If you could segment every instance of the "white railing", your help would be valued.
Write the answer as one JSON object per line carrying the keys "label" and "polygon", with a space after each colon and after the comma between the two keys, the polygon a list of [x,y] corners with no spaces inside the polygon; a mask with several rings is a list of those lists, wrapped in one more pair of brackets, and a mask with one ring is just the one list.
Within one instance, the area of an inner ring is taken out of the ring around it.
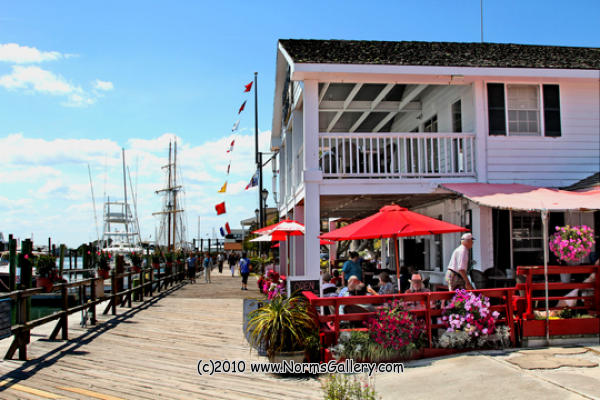
{"label": "white railing", "polygon": [[475,133],[319,133],[320,168],[324,178],[375,178],[464,177],[475,177]]}

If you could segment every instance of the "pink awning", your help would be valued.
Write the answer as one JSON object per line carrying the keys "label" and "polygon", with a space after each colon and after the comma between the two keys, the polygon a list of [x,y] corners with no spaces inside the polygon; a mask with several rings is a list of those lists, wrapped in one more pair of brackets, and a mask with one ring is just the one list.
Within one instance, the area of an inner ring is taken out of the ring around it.
{"label": "pink awning", "polygon": [[456,183],[452,184],[441,184],[440,187],[460,195],[480,205],[501,209],[535,211],[544,210],[555,211],[578,210],[582,211],[600,210],[600,190],[593,190],[585,192],[576,192],[538,187],[520,184],[498,184],[476,183]]}

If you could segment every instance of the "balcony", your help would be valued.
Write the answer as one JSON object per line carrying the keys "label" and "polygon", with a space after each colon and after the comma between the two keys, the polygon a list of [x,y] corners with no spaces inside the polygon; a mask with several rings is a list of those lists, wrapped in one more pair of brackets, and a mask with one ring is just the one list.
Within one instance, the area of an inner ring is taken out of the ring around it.
{"label": "balcony", "polygon": [[475,177],[475,133],[328,133],[321,132],[319,136],[319,145],[320,167],[324,179],[391,178],[401,179],[418,178],[454,178]]}

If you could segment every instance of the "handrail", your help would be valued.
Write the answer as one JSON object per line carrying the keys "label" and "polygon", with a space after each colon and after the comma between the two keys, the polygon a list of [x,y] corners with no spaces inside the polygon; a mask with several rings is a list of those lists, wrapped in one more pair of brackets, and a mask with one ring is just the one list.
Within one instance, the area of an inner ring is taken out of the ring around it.
{"label": "handrail", "polygon": [[[116,306],[120,303],[121,307],[125,306],[125,301],[131,308],[132,294],[137,292],[141,302],[149,301],[160,294],[161,290],[164,290],[185,278],[185,265],[181,263],[175,263],[170,266],[165,266],[165,272],[161,274],[155,266],[143,268],[138,272],[131,270],[117,274],[113,269],[110,277],[111,283],[111,293],[100,297],[96,299],[95,286],[96,282],[106,280],[101,278],[92,278],[66,283],[58,283],[53,286],[52,291],[61,291],[62,310],[34,320],[26,320],[26,300],[36,294],[45,293],[44,288],[34,288],[14,291],[0,295],[0,299],[11,299],[16,302],[17,318],[17,323],[10,327],[14,337],[11,345],[4,358],[11,359],[16,351],[19,350],[19,360],[27,360],[27,345],[30,340],[30,331],[35,327],[56,320],[57,324],[49,337],[54,340],[60,331],[62,334],[62,340],[68,339],[68,315],[84,310],[91,311],[92,316],[90,321],[92,325],[96,324],[96,305],[109,300],[104,315],[112,308],[112,315],[116,315]],[[77,287],[85,293],[87,287],[90,291],[90,300],[81,304],[68,307],[69,288]],[[128,278],[128,289],[117,291],[118,280]],[[132,278],[139,275],[140,279],[139,285],[134,288],[132,284]],[[145,275],[149,275],[149,281],[145,280]],[[154,274],[159,274],[155,279]],[[153,294],[156,287],[157,293]],[[149,295],[145,300],[144,295]]]}

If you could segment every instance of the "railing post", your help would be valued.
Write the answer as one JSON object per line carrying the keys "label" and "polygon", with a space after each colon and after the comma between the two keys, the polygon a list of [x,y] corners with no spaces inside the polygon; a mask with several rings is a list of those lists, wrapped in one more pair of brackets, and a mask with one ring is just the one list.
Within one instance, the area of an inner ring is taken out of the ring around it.
{"label": "railing post", "polygon": [[117,285],[116,270],[112,268],[111,273],[111,309],[112,315],[116,315],[117,295],[116,296],[117,290]]}
{"label": "railing post", "polygon": [[64,313],[61,317],[62,340],[68,340],[68,288],[64,283],[61,288],[62,304],[62,309]]}
{"label": "railing post", "polygon": [[[23,361],[27,361],[27,345],[30,340],[29,334],[30,334],[29,330],[21,330],[15,340],[17,340],[19,353],[19,360]],[[23,298],[19,292],[17,299],[17,324],[25,324],[27,321],[27,298]]]}
{"label": "railing post", "polygon": [[16,239],[13,238],[11,233],[9,236],[9,287],[10,291],[16,290],[16,278],[17,256],[16,251],[17,243]]}
{"label": "railing post", "polygon": [[145,288],[144,283],[145,285],[145,279],[146,269],[142,268],[140,273],[139,284],[138,297],[140,302],[144,302],[144,294]]}
{"label": "railing post", "polygon": [[513,300],[513,289],[506,289],[507,293],[506,292],[507,305],[506,310],[507,308],[507,314],[506,319],[508,327],[509,325],[510,333],[511,345],[514,346],[516,345],[516,339],[514,322]]}
{"label": "railing post", "polygon": [[90,322],[91,325],[95,325],[97,323],[96,312],[96,307],[95,302],[97,298],[96,295],[96,278],[92,277],[90,282],[90,297],[92,304],[90,308],[91,313]]}
{"label": "railing post", "polygon": [[153,264],[150,269],[150,273],[149,278],[150,285],[149,294],[152,299],[153,296],[153,281],[155,269]]}
{"label": "railing post", "polygon": [[132,301],[133,289],[132,284],[133,282],[132,277],[133,271],[130,269],[128,273],[128,307],[131,308],[132,306]]}
{"label": "railing post", "polygon": [[433,348],[432,341],[432,332],[431,315],[430,294],[426,292],[426,325],[428,337],[428,342],[429,348]]}

